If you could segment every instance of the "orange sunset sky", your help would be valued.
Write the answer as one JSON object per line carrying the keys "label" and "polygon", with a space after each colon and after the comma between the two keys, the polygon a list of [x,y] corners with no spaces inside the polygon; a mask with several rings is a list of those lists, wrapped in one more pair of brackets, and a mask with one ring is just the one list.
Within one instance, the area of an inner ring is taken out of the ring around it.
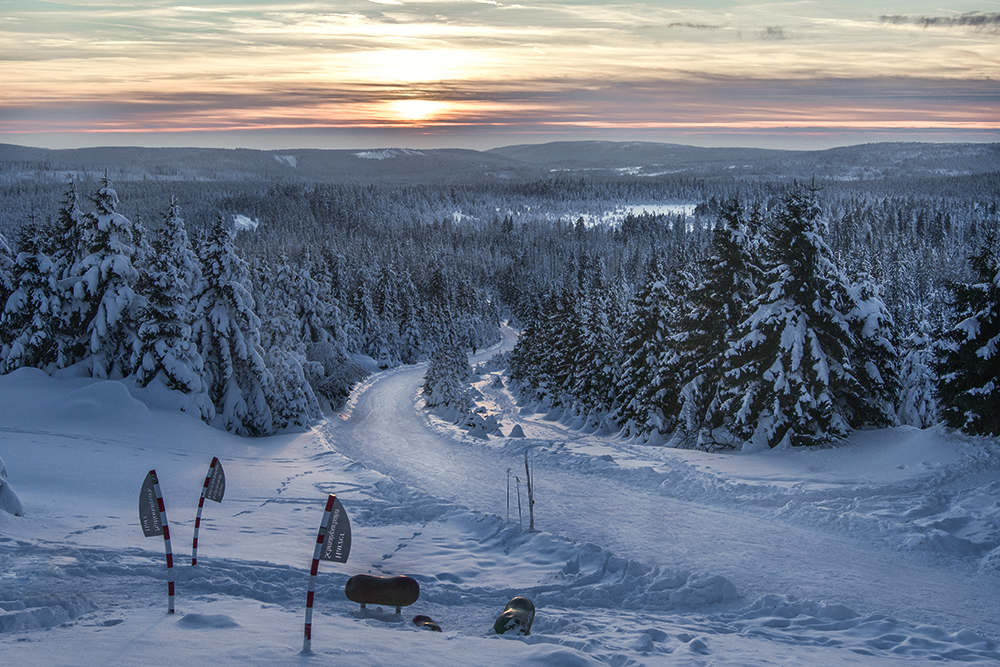
{"label": "orange sunset sky", "polygon": [[573,139],[649,140],[704,145],[817,148],[870,141],[1000,141],[1000,0],[945,3],[878,0],[765,2],[724,0],[698,2],[563,0],[504,2],[493,0],[340,0],[329,2],[271,0],[162,2],[0,0],[0,142],[56,148],[102,145],[195,146],[269,148],[460,147],[481,149],[510,144]]}

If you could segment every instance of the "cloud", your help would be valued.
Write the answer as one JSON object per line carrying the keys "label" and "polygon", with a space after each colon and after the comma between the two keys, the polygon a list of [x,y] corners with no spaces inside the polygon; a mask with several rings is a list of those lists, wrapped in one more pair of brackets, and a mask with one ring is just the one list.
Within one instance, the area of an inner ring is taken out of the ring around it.
{"label": "cloud", "polygon": [[721,25],[689,22],[673,22],[671,23],[658,25],[646,24],[638,26],[638,30],[671,29],[679,29],[698,30],[713,31],[725,29],[725,26]]}
{"label": "cloud", "polygon": [[902,25],[914,25],[924,28],[939,28],[968,27],[995,32],[1000,31],[1000,13],[969,12],[956,16],[937,17],[933,16],[891,15],[880,15],[879,20],[882,24]]}
{"label": "cloud", "polygon": [[785,30],[781,27],[767,26],[764,30],[756,32],[759,39],[767,41],[780,41],[789,39],[789,37]]}

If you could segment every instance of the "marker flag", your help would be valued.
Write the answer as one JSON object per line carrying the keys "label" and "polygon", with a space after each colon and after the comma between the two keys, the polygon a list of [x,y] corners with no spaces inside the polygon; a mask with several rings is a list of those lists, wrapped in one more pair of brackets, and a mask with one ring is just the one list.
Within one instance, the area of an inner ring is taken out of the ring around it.
{"label": "marker flag", "polygon": [[142,486],[139,499],[139,509],[140,523],[145,537],[149,537],[162,535],[164,540],[168,585],[168,614],[175,613],[174,605],[175,589],[172,552],[169,531],[164,502],[160,491],[156,470],[149,470]]}
{"label": "marker flag", "polygon": [[197,565],[197,553],[201,519],[204,503],[206,499],[221,503],[225,492],[226,483],[224,470],[221,463],[217,457],[213,457],[203,485],[197,511],[194,531],[191,566]]}
{"label": "marker flag", "polygon": [[334,497],[334,502],[326,528],[324,541],[320,556],[321,560],[344,563],[347,561],[351,547],[351,528],[348,516],[340,500]]}
{"label": "marker flag", "polygon": [[311,642],[312,616],[315,593],[315,584],[320,561],[325,560],[343,563],[347,561],[351,545],[351,534],[350,525],[346,511],[334,494],[329,494],[315,544],[308,585],[304,629],[303,654],[311,654]]}
{"label": "marker flag", "polygon": [[218,503],[222,502],[226,487],[226,477],[221,463],[217,457],[213,458],[206,481],[205,492],[205,498]]}
{"label": "marker flag", "polygon": [[163,528],[155,488],[159,484],[155,472],[150,470],[143,483],[139,500],[139,511],[140,523],[145,537],[159,536],[163,534]]}

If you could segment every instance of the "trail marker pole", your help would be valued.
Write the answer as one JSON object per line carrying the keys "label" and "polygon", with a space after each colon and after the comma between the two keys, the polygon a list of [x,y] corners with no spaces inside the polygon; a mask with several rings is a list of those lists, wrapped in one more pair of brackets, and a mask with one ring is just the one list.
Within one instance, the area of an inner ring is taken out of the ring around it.
{"label": "trail marker pole", "polygon": [[150,470],[147,474],[140,493],[139,506],[140,524],[146,537],[162,535],[164,540],[165,551],[168,580],[168,614],[174,614],[175,585],[173,567],[173,560],[168,523],[164,503],[155,470]]}
{"label": "trail marker pole", "polygon": [[225,474],[220,461],[217,457],[213,457],[201,491],[197,512],[194,531],[191,566],[197,565],[197,554],[199,534],[204,503],[206,498],[215,502],[221,503],[225,492]]}
{"label": "trail marker pole", "polygon": [[529,513],[529,532],[534,532],[534,520],[533,507],[535,503],[533,492],[533,477],[531,469],[529,467],[528,451],[526,449],[524,454],[526,477]]}
{"label": "trail marker pole", "polygon": [[311,654],[312,615],[315,593],[315,586],[320,560],[339,562],[346,562],[349,555],[351,544],[351,531],[350,524],[346,511],[334,494],[329,494],[315,544],[307,592],[303,647],[302,654]]}
{"label": "trail marker pole", "polygon": [[509,525],[510,519],[510,480],[512,473],[511,467],[506,470],[507,476],[507,485],[506,508],[507,510],[506,521]]}

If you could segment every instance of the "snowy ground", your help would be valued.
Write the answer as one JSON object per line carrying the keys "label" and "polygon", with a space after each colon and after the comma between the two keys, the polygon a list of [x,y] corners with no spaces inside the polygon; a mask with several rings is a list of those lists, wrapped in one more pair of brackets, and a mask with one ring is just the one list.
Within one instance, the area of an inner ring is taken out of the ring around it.
{"label": "snowy ground", "polygon": [[[421,410],[417,389],[424,367],[383,372],[360,387],[345,410],[309,433],[251,440],[232,437],[171,408],[166,396],[128,391],[121,383],[51,378],[30,369],[0,377],[0,457],[26,516],[0,513],[0,663],[19,666],[172,664],[255,665],[879,665],[1000,659],[1000,442],[965,438],[940,429],[863,432],[838,449],[741,455],[677,451],[584,432],[576,424],[520,406],[488,374],[481,377],[482,403],[498,416],[503,434],[519,423],[527,438],[476,438]],[[301,655],[304,603],[315,536],[327,493],[336,493],[349,512],[355,538],[348,563],[321,565],[311,655]],[[176,557],[177,615],[167,615],[163,539],[143,538],[138,521],[138,493],[147,470],[155,468],[161,481]],[[344,582],[356,573],[412,574],[421,584],[420,600],[397,617],[386,607],[362,611],[343,597]],[[223,504],[206,503],[196,568],[188,559],[199,492],[213,455],[225,465],[228,486]],[[510,596],[529,596],[539,609],[529,637],[495,636],[492,623]],[[528,533],[523,463],[526,450],[535,468],[537,533]],[[419,629],[408,621],[416,614],[428,614],[444,628],[442,635]],[[524,530],[519,526],[515,474],[520,478]],[[511,469],[511,519],[507,521],[507,469]]]}

